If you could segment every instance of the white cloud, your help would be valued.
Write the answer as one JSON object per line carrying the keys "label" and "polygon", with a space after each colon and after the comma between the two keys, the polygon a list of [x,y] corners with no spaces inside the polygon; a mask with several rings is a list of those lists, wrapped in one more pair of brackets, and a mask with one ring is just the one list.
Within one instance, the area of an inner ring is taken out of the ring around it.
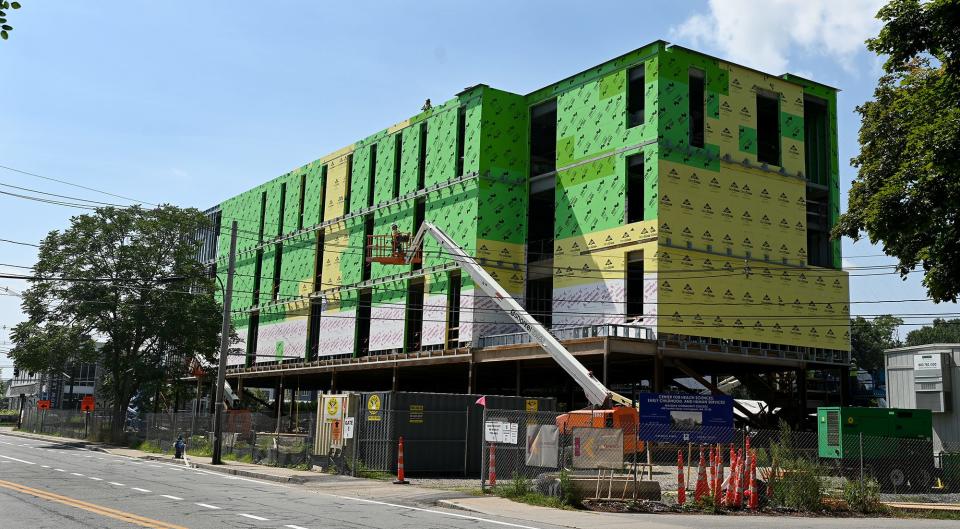
{"label": "white cloud", "polygon": [[878,33],[881,24],[874,17],[885,0],[709,0],[710,13],[692,15],[680,25],[671,29],[672,39],[688,43],[693,47],[707,46],[716,49],[723,58],[775,74],[787,72],[791,53],[799,48],[805,52],[821,55],[836,62],[849,71],[853,71],[853,57],[864,48],[864,41]]}

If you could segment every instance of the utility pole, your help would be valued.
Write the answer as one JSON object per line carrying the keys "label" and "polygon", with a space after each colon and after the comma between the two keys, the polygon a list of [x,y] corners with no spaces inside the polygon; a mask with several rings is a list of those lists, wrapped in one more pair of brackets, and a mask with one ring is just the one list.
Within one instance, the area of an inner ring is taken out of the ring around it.
{"label": "utility pole", "polygon": [[233,220],[231,227],[231,234],[227,278],[223,302],[223,319],[221,333],[220,353],[215,395],[214,422],[214,441],[212,463],[216,465],[222,464],[221,456],[222,452],[222,420],[224,389],[231,324],[231,306],[237,242],[237,221]]}

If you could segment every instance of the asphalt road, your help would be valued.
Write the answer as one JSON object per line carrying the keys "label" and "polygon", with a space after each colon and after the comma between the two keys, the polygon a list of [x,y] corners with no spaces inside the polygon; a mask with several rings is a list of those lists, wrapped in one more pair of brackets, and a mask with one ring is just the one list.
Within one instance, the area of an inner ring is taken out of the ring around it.
{"label": "asphalt road", "polygon": [[[50,528],[54,529],[147,527],[160,529],[193,528],[286,528],[291,529],[334,528],[463,528],[522,529],[534,527],[531,523],[436,508],[422,508],[307,491],[286,485],[185,468],[180,465],[150,462],[87,450],[70,443],[61,444],[0,434],[0,528]],[[557,526],[536,524],[537,528],[551,529]]]}

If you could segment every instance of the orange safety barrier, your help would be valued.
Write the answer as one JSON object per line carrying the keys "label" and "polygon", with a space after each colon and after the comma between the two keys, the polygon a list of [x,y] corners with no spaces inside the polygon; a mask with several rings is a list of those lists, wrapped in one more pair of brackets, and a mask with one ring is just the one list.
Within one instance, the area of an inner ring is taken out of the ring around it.
{"label": "orange safety barrier", "polygon": [[715,471],[714,498],[715,504],[719,507],[722,503],[723,498],[722,495],[722,486],[724,478],[724,471],[722,457],[722,446],[718,444],[715,451],[714,458]]}
{"label": "orange safety barrier", "polygon": [[496,458],[495,445],[491,443],[490,447],[489,460],[489,482],[491,487],[496,486],[497,477],[496,470]]}
{"label": "orange safety barrier", "polygon": [[707,481],[706,464],[703,446],[700,446],[698,476],[695,491],[695,502],[701,502],[705,496],[709,495],[709,487]]}
{"label": "orange safety barrier", "polygon": [[727,483],[724,500],[724,505],[731,506],[734,504],[736,494],[735,493],[736,487],[735,478],[736,480],[737,457],[731,444],[730,461],[730,472]]}
{"label": "orange safety barrier", "polygon": [[392,483],[397,484],[410,484],[405,478],[404,465],[404,443],[402,435],[399,439],[398,454],[398,470],[397,479]]}
{"label": "orange safety barrier", "polygon": [[677,464],[678,472],[678,496],[677,501],[678,505],[683,506],[686,500],[686,490],[684,481],[683,460],[683,450],[678,450]]}
{"label": "orange safety barrier", "polygon": [[736,496],[733,498],[733,502],[736,507],[743,507],[743,485],[746,459],[746,454],[743,453],[743,448],[737,451],[737,479]]}
{"label": "orange safety barrier", "polygon": [[749,496],[748,507],[752,510],[756,510],[759,504],[759,500],[757,492],[756,475],[756,459],[755,454],[751,454],[749,475]]}
{"label": "orange safety barrier", "polygon": [[711,445],[708,450],[707,459],[707,481],[708,493],[711,498],[715,495],[713,494],[715,482],[715,466],[714,447]]}

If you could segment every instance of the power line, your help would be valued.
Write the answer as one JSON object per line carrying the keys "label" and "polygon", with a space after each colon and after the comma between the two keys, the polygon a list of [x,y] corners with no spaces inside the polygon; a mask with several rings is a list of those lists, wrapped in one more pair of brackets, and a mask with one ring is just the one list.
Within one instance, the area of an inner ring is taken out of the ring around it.
{"label": "power line", "polygon": [[26,171],[3,165],[0,165],[0,169],[4,169],[10,171],[38,178],[59,183],[94,192],[130,201],[136,203],[141,203],[154,206],[158,206],[158,204],[153,203],[117,194],[86,186],[59,179],[41,175],[36,173]]}
{"label": "power line", "polygon": [[[6,243],[19,245],[28,246],[39,248],[40,246],[41,245],[25,242],[23,242],[6,239],[0,238],[0,242],[4,242]],[[7,265],[10,266],[14,266],[12,265]]]}
{"label": "power line", "polygon": [[0,182],[0,186],[2,186],[14,189],[60,198],[84,202],[106,206],[110,206],[122,208],[126,208],[127,206],[120,205],[112,203],[98,201],[65,195],[56,194],[42,191],[30,188],[22,187]]}
{"label": "power line", "polygon": [[13,193],[5,191],[0,191],[1,194],[38,202],[56,205],[71,207],[82,209],[93,210],[97,209],[96,207],[84,204],[70,203],[68,202],[46,199]]}

